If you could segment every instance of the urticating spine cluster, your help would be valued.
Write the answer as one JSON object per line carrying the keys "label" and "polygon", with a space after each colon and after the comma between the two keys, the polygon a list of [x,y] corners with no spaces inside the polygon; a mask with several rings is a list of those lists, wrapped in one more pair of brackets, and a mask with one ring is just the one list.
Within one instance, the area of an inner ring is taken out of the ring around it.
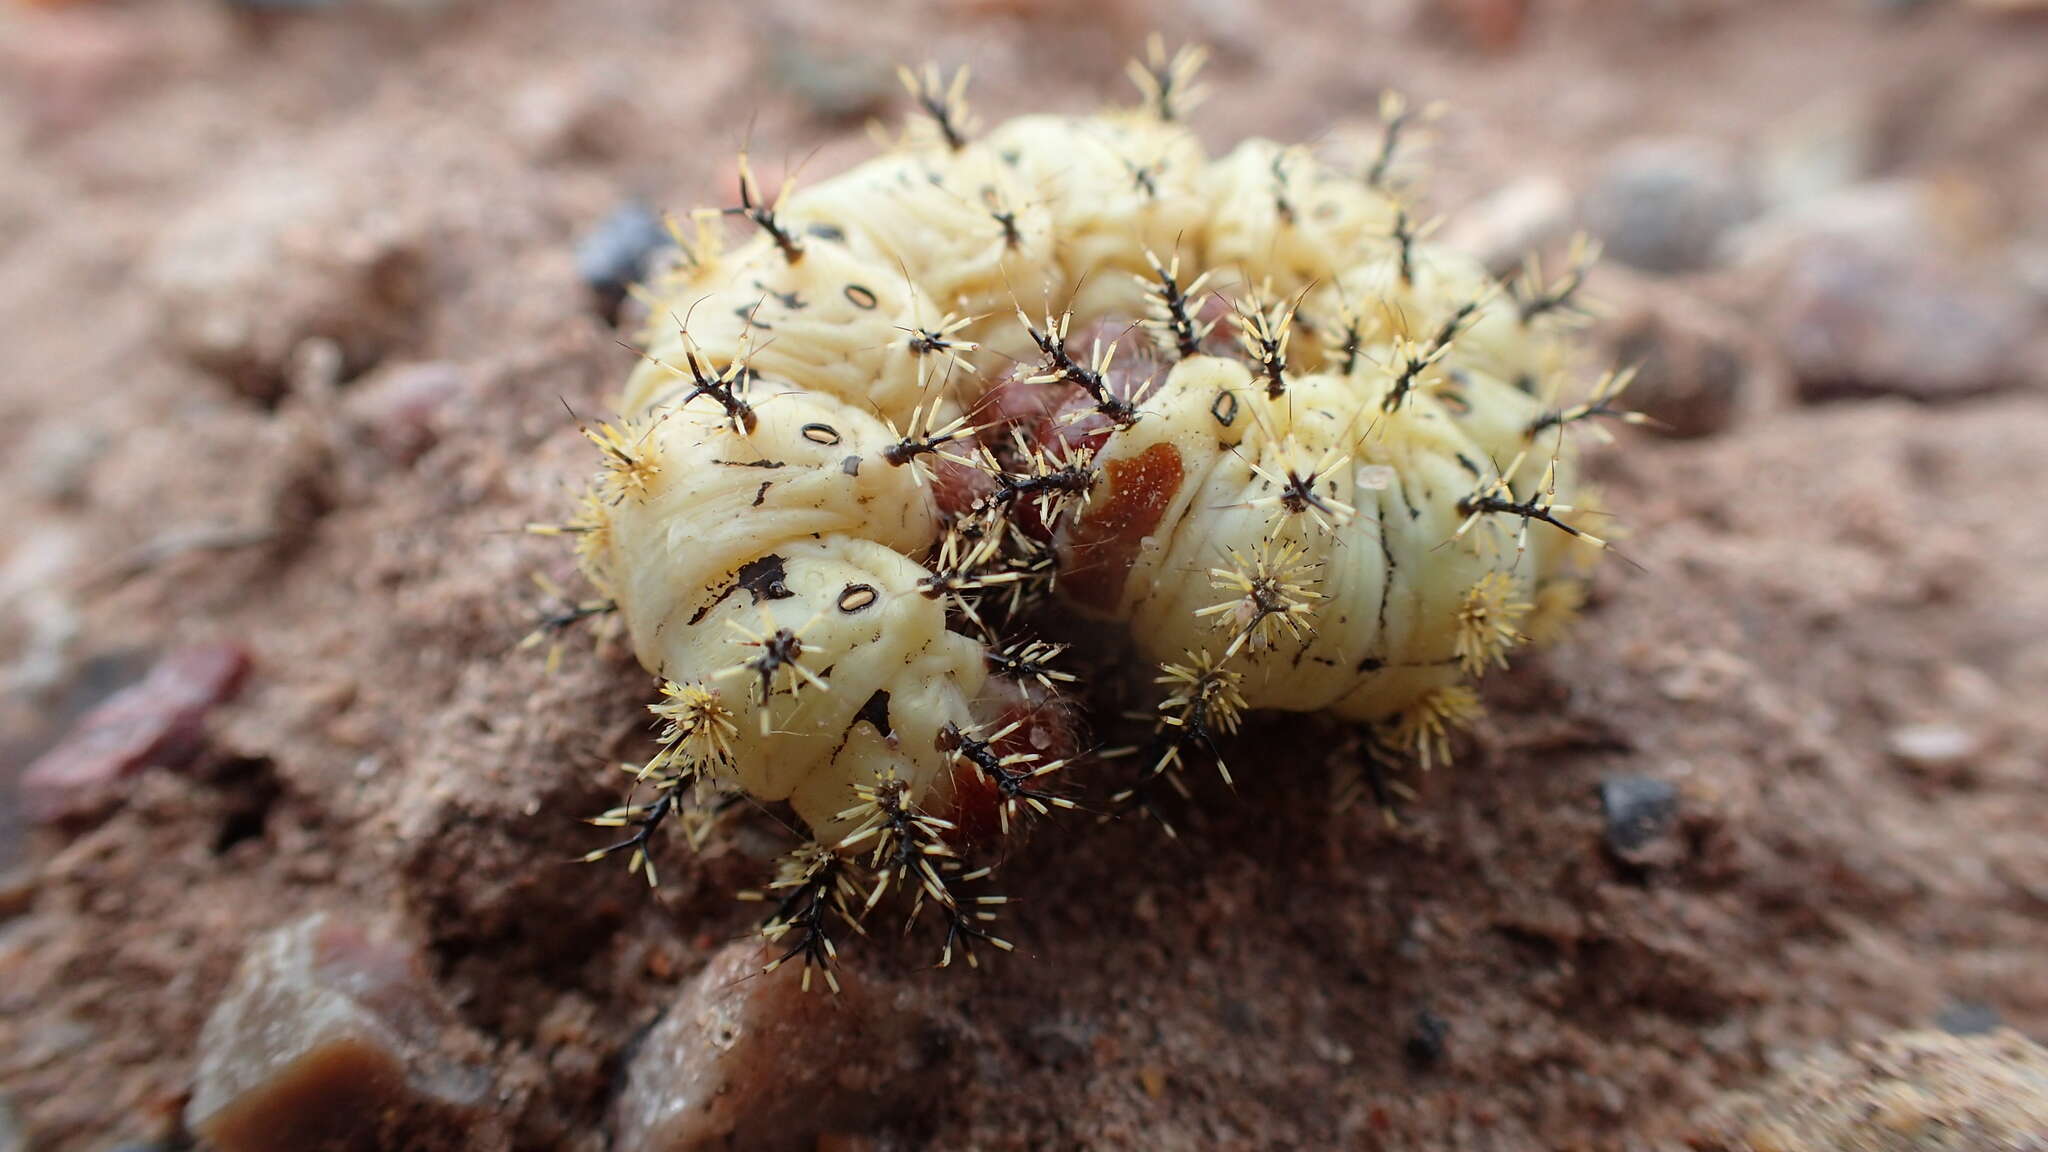
{"label": "urticating spine cluster", "polygon": [[810,188],[765,194],[742,157],[737,205],[679,222],[680,262],[648,290],[652,323],[616,422],[586,429],[604,464],[566,531],[598,596],[553,623],[614,609],[658,688],[659,753],[634,772],[638,799],[599,818],[629,833],[619,845],[653,879],[648,838],[672,818],[688,828],[700,787],[786,802],[811,833],[769,885],[766,934],[829,979],[833,924],[858,924],[893,889],[945,918],[947,947],[999,941],[986,928],[1001,898],[971,895],[978,845],[1069,801],[1057,783],[1073,742],[1058,649],[1031,634],[1034,609],[1048,598],[1122,624],[1157,671],[1158,707],[1141,777],[1169,775],[1197,755],[1223,766],[1220,745],[1250,709],[1324,711],[1369,724],[1383,746],[1431,766],[1480,709],[1471,684],[1527,642],[1553,635],[1581,601],[1585,568],[1603,542],[1586,527],[1572,441],[1579,428],[1621,413],[1612,376],[1577,403],[1560,400],[1579,269],[1502,288],[1474,261],[1431,245],[1404,199],[1396,145],[1423,116],[1389,99],[1381,151],[1355,170],[1261,139],[1212,160],[1182,119],[1198,102],[1196,51],[1168,57],[1158,45],[1133,70],[1143,102],[1089,117],[1026,116],[980,132],[964,101],[965,75],[904,74],[919,111],[886,155]]}

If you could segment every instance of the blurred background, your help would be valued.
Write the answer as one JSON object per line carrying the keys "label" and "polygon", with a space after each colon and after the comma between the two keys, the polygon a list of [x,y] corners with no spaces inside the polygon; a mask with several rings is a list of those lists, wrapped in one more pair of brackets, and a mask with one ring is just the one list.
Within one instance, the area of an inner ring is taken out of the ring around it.
{"label": "blurred background", "polygon": [[[1802,1053],[1846,1052],[1828,1074],[1870,1082],[1860,1044],[1910,1029],[1926,1062],[1987,1058],[1958,1037],[2001,1036],[2000,1067],[2043,1066],[2008,1034],[2048,1031],[2048,484],[2048,12],[2037,0],[1398,0],[1331,2],[976,0],[699,4],[628,0],[9,0],[0,7],[0,1148],[187,1147],[186,1112],[267,1074],[202,1026],[253,940],[276,962],[249,977],[328,1011],[341,985],[405,1007],[381,1091],[417,1123],[400,1147],[679,1148],[698,1138],[785,1147],[1723,1147],[1732,1110],[1785,1107],[1771,1070]],[[1439,236],[1507,274],[1585,231],[1604,242],[1588,360],[1640,364],[1632,402],[1660,421],[1594,462],[1639,569],[1610,565],[1580,638],[1489,692],[1497,722],[1464,765],[1423,778],[1401,823],[1329,803],[1347,737],[1260,730],[1257,785],[1199,792],[1184,843],[1130,827],[1035,839],[1013,933],[1027,948],[989,974],[929,973],[885,940],[867,950],[868,1007],[759,1007],[806,1056],[745,1051],[710,1130],[658,1139],[622,1116],[648,1103],[645,1032],[750,920],[730,898],[780,846],[744,825],[650,896],[617,870],[566,868],[613,789],[603,761],[632,746],[644,684],[624,654],[570,644],[554,676],[514,645],[574,582],[560,553],[519,530],[559,516],[589,461],[562,404],[599,415],[632,361],[630,283],[667,242],[659,214],[732,203],[741,145],[767,177],[825,178],[870,152],[869,123],[905,112],[896,63],[969,64],[982,120],[1129,99],[1122,66],[1153,31],[1213,49],[1197,130],[1216,151],[1249,133],[1311,142],[1333,159],[1371,155],[1383,90],[1446,106],[1414,151]]]}

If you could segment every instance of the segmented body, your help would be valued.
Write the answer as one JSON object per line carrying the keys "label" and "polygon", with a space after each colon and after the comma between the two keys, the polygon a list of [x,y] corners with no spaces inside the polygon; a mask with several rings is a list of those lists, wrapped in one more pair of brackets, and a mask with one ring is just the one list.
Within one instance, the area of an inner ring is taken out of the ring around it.
{"label": "segmented body", "polygon": [[[1170,771],[1229,732],[1245,709],[1325,711],[1368,723],[1427,764],[1446,756],[1449,731],[1477,711],[1469,683],[1576,607],[1584,563],[1600,543],[1574,521],[1572,424],[1613,413],[1611,381],[1578,407],[1560,407],[1564,294],[1503,291],[1475,261],[1429,245],[1381,174],[1338,171],[1304,150],[1254,139],[1213,160],[1183,122],[1192,63],[1159,57],[1141,73],[1144,106],[1087,117],[1025,116],[976,135],[959,94],[930,77],[911,86],[929,112],[887,156],[769,203],[743,172],[748,237],[729,247],[714,215],[700,214],[679,268],[654,284],[646,356],[626,386],[620,427],[598,433],[608,461],[574,527],[586,573],[617,605],[641,662],[664,682],[668,743],[643,774],[668,787],[707,777],[792,808],[817,839],[783,891],[844,903],[833,859],[858,859],[956,910],[946,876],[967,833],[1055,803],[1044,781],[1072,749],[1046,661],[1018,655],[1033,603],[1047,594],[1120,625],[1162,672],[1150,771]],[[646,805],[615,812],[613,823],[646,825]]]}

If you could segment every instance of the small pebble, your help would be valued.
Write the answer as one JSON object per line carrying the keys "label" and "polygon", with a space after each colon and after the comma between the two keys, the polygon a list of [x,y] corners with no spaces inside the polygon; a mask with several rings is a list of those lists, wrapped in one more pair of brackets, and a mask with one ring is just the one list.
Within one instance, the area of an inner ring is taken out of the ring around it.
{"label": "small pebble", "polygon": [[2027,302],[2022,292],[2005,293],[1974,282],[1940,259],[1916,258],[1876,246],[1824,242],[1803,251],[1789,273],[1773,315],[1780,342],[1794,372],[1801,397],[1810,401],[1893,395],[1928,401],[1962,398],[1998,390],[2013,382],[2027,330]]}
{"label": "small pebble", "polygon": [[1767,215],[1728,239],[1730,257],[1764,280],[1761,303],[1767,333],[1782,352],[1801,399],[1813,402],[1892,395],[1929,402],[1967,398],[2011,387],[2028,370],[2026,347],[2036,303],[1985,204],[1985,191],[1966,181],[1893,180],[1855,185],[1806,204]]}
{"label": "small pebble", "polygon": [[1718,434],[1734,424],[1754,395],[1764,392],[1767,350],[1759,347],[1745,326],[1680,286],[1610,268],[1599,270],[1589,288],[1599,299],[1626,302],[1596,320],[1593,335],[1606,363],[1636,370],[1620,404],[1651,419],[1650,429],[1670,436],[1689,438]]}
{"label": "small pebble", "polygon": [[338,913],[321,913],[264,936],[253,944],[201,1033],[194,1093],[185,1113],[188,1127],[220,1152],[288,1152],[315,1147],[447,1149],[488,1146],[485,1107],[490,1077],[479,1067],[455,1061],[451,1050],[482,1051],[482,1040],[466,1033],[431,985],[424,956],[387,925]]}
{"label": "small pebble", "polygon": [[855,122],[881,114],[899,90],[893,68],[878,58],[857,54],[826,53],[792,38],[778,38],[768,61],[773,82],[797,96],[811,115],[828,123]]}
{"label": "small pebble", "polygon": [[703,1149],[803,1148],[828,1131],[869,1131],[901,1110],[927,1083],[921,1015],[913,1008],[915,989],[897,990],[841,967],[842,992],[835,995],[816,977],[806,992],[794,964],[763,975],[761,965],[779,953],[753,939],[726,945],[682,990],[640,1045],[627,1070],[615,1117],[614,1152],[682,1152]]}
{"label": "small pebble", "polygon": [[578,274],[590,288],[599,313],[608,319],[614,318],[630,287],[642,280],[656,254],[674,243],[658,213],[640,200],[627,200],[585,234],[575,247]]}
{"label": "small pebble", "polygon": [[1420,1071],[1433,1069],[1440,1064],[1445,1054],[1450,1028],[1449,1021],[1427,1008],[1418,1011],[1410,1031],[1403,1044],[1403,1054],[1410,1067]]}
{"label": "small pebble", "polygon": [[626,149],[638,113],[627,92],[615,80],[583,72],[568,77],[536,81],[514,93],[507,109],[506,130],[533,158],[545,162],[610,159]]}
{"label": "small pebble", "polygon": [[1670,831],[1678,810],[1679,794],[1670,782],[1650,777],[1625,775],[1608,777],[1600,784],[1599,793],[1605,817],[1605,837],[1607,846],[1614,855],[1628,863],[1647,864],[1658,854],[1654,850]]}
{"label": "small pebble", "polygon": [[1965,766],[1980,754],[1983,743],[1975,734],[1956,725],[1944,723],[1927,723],[1902,726],[1891,730],[1887,736],[1887,748],[1891,755],[1908,767],[1924,772],[1945,773]]}
{"label": "small pebble", "polygon": [[1588,228],[1604,241],[1607,255],[1642,270],[1660,273],[1689,272],[1709,266],[1725,232],[1749,214],[1749,198],[1726,157],[1705,142],[1684,138],[1643,140],[1624,146],[1609,158],[1585,202]]}
{"label": "small pebble", "polygon": [[1733,422],[1747,371],[1741,353],[1730,341],[1690,339],[1655,320],[1626,334],[1619,345],[1623,361],[1638,367],[1631,398],[1639,410],[1655,422],[1652,426],[1675,437],[1688,438],[1710,435],[1724,430]]}
{"label": "small pebble", "polygon": [[440,437],[440,414],[463,390],[464,378],[460,365],[447,361],[412,362],[381,369],[350,386],[343,402],[344,413],[352,426],[385,460],[398,465],[410,465],[435,444]]}
{"label": "small pebble", "polygon": [[1948,1034],[1958,1036],[1972,1036],[1988,1034],[2002,1027],[2004,1022],[2001,1014],[1995,1006],[1978,1001],[1963,1000],[1953,1002],[1941,1010],[1935,1018],[1935,1025]]}
{"label": "small pebble", "polygon": [[81,717],[70,733],[26,768],[20,779],[20,806],[29,819],[45,825],[93,817],[118,800],[119,783],[148,766],[179,767],[191,761],[203,745],[206,714],[238,693],[250,664],[248,651],[230,643],[181,648],[160,659],[141,682],[119,691]]}

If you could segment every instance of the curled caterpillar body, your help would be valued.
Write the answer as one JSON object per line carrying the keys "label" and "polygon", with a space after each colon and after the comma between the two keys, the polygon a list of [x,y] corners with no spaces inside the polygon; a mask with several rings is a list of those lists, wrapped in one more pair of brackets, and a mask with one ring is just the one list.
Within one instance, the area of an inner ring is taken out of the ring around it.
{"label": "curled caterpillar body", "polygon": [[1325,711],[1364,723],[1426,765],[1447,757],[1451,732],[1478,711],[1470,684],[1530,639],[1552,635],[1579,602],[1586,561],[1602,546],[1573,505],[1576,426],[1620,413],[1612,377],[1577,404],[1560,400],[1574,278],[1502,289],[1472,260],[1438,249],[1386,177],[1392,144],[1366,174],[1337,170],[1304,149],[1254,139],[1213,160],[1186,126],[1195,59],[1157,53],[1138,75],[1144,104],[1088,117],[1024,116],[977,135],[957,78],[905,75],[923,111],[889,154],[814,187],[764,196],[743,163],[739,207],[696,214],[678,268],[651,286],[653,323],[615,424],[591,432],[606,462],[571,527],[586,574],[619,610],[639,659],[662,683],[663,747],[637,774],[657,797],[607,814],[643,863],[646,839],[701,781],[789,805],[814,836],[771,887],[770,935],[799,934],[790,954],[820,965],[823,911],[855,920],[894,886],[946,914],[948,947],[984,939],[990,909],[961,894],[975,845],[1070,802],[1059,779],[1078,730],[1053,647],[1030,638],[1031,609],[1049,596],[1123,626],[1160,675],[1149,773],[1169,772],[1234,730],[1246,709]]}

